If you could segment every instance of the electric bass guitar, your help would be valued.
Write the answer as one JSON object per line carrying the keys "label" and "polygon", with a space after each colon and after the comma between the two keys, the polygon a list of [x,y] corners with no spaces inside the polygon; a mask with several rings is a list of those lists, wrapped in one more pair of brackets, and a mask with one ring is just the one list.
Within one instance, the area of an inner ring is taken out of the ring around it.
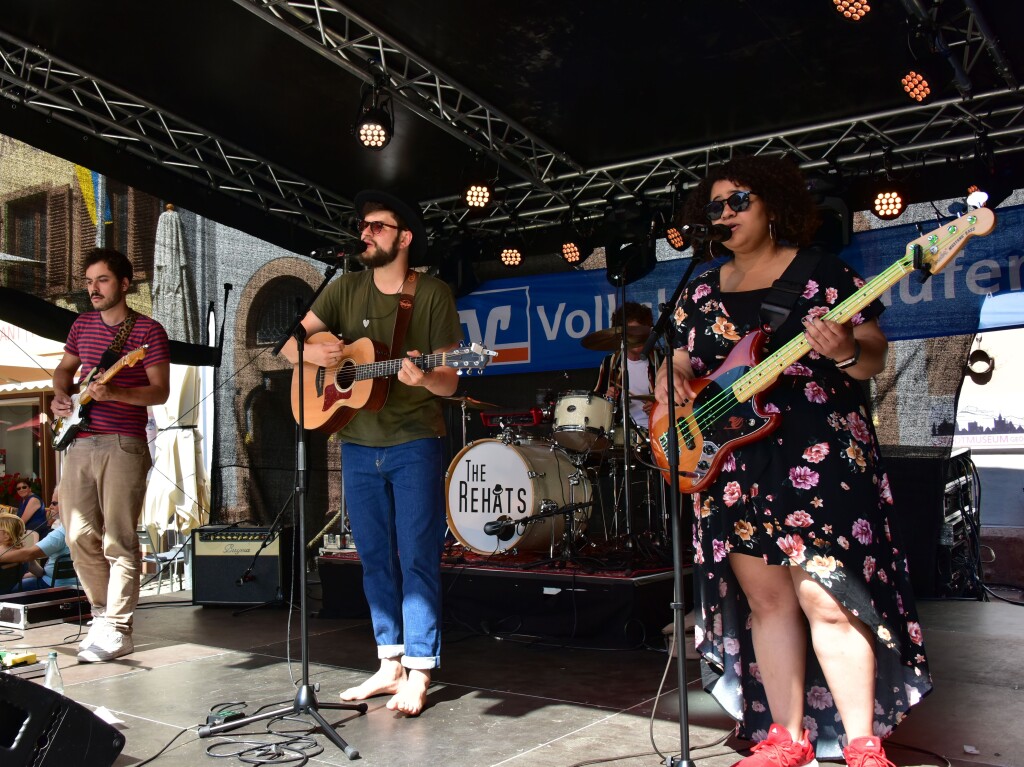
{"label": "electric bass guitar", "polygon": [[[71,396],[72,402],[72,413],[62,418],[55,419],[52,424],[53,437],[52,443],[54,450],[63,451],[68,447],[80,431],[88,429],[87,414],[89,405],[92,399],[87,388],[99,368],[94,368],[82,383],[82,391]],[[149,345],[143,345],[122,357],[95,379],[96,383],[105,384],[126,366],[131,367],[144,358]]]}
{"label": "electric bass guitar", "polygon": [[[370,338],[361,338],[345,346],[342,358],[336,366],[324,367],[303,363],[302,412],[305,429],[333,433],[342,428],[362,409],[378,412],[386,402],[390,386],[389,377],[397,374],[405,358],[387,359],[389,351],[385,345]],[[424,372],[439,367],[455,368],[460,374],[481,371],[497,353],[474,343],[451,351],[408,358]],[[293,415],[299,422],[299,369],[297,365],[293,373],[291,396]],[[320,332],[308,337],[306,344],[337,342],[337,338],[329,332]]]}
{"label": "electric bass guitar", "polygon": [[[761,359],[768,336],[755,330],[742,338],[713,373],[690,382],[696,394],[696,399],[675,407],[675,429],[679,448],[678,487],[682,493],[700,493],[714,481],[728,455],[739,447],[764,438],[778,427],[782,415],[765,411],[762,395],[774,385],[783,371],[811,350],[805,336],[801,333],[765,359]],[[904,256],[824,315],[824,319],[844,323],[912,271],[919,270],[928,275],[939,273],[964,246],[970,237],[989,235],[995,224],[994,212],[985,208],[978,208],[945,225],[908,243]],[[659,403],[652,413],[650,430],[652,453],[667,482],[672,481],[668,458],[669,419],[667,406]]]}

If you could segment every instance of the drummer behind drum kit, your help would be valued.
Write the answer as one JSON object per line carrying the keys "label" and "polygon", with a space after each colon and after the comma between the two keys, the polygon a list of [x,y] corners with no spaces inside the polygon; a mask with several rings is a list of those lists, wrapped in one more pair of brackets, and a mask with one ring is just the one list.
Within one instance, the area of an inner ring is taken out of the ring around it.
{"label": "drummer behind drum kit", "polygon": [[[447,517],[450,531],[462,546],[482,556],[515,551],[546,552],[551,559],[571,559],[591,518],[595,488],[599,490],[599,476],[611,477],[613,532],[617,532],[621,490],[618,470],[627,459],[643,466],[642,479],[648,490],[641,495],[649,507],[664,508],[660,475],[651,463],[646,431],[630,421],[631,451],[623,448],[624,414],[618,413],[617,403],[595,392],[582,390],[562,391],[554,402],[516,412],[501,411],[500,406],[466,397],[450,397],[446,399],[459,404],[463,411],[463,448],[455,457],[446,474]],[[484,426],[499,429],[498,436],[465,443],[466,409],[480,410]],[[618,328],[594,332],[582,340],[591,349],[618,349]],[[523,429],[551,423],[550,438],[530,436]],[[633,399],[653,401],[653,395],[632,395]],[[606,540],[611,535],[602,507]]]}

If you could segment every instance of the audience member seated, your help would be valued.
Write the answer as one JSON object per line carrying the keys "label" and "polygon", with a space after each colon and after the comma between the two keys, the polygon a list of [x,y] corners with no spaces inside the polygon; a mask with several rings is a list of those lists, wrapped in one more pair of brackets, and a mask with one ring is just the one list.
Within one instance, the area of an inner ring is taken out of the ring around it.
{"label": "audience member seated", "polygon": [[46,556],[46,563],[41,571],[25,577],[22,584],[22,590],[70,586],[77,586],[77,579],[72,577],[54,579],[54,566],[57,561],[64,558],[70,559],[70,551],[65,539],[65,531],[60,520],[59,511],[58,491],[55,490],[47,510],[46,520],[51,529],[50,533],[34,546],[28,547],[24,554],[15,555],[19,559],[23,556],[30,558],[26,563],[31,570],[35,559]]}
{"label": "audience member seated", "polygon": [[19,479],[16,484],[16,491],[20,500],[17,513],[24,523],[27,530],[36,532],[41,540],[50,532],[50,526],[47,520],[47,516],[42,499],[32,491],[28,481]]}
{"label": "audience member seated", "polygon": [[24,548],[23,540],[26,533],[24,523],[19,515],[4,512],[0,514],[0,594],[5,594],[20,590],[22,578],[28,569],[26,563],[28,559],[19,557]]}

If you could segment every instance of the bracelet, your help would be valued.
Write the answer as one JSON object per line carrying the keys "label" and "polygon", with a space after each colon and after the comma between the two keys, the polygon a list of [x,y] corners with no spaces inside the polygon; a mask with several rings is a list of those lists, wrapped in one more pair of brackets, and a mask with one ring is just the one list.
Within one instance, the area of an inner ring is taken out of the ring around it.
{"label": "bracelet", "polygon": [[839,369],[844,369],[855,365],[859,360],[861,352],[861,347],[858,341],[854,338],[854,351],[852,356],[842,361],[836,361],[835,366]]}

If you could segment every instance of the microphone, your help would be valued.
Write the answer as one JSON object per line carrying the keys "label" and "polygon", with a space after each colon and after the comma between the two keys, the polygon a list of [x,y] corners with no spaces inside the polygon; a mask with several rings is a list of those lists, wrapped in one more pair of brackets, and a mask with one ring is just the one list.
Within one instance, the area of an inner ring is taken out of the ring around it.
{"label": "microphone", "polygon": [[680,232],[685,239],[689,241],[708,242],[724,242],[730,239],[732,231],[728,226],[720,224],[707,225],[699,224],[687,224],[680,227]]}
{"label": "microphone", "polygon": [[250,572],[246,572],[242,577],[236,580],[236,585],[240,587],[244,585],[245,583],[255,581],[257,577]]}
{"label": "microphone", "polygon": [[483,532],[488,535],[496,535],[500,541],[507,541],[511,539],[514,533],[514,529],[516,522],[507,516],[504,515],[493,521],[485,523],[483,527]]}
{"label": "microphone", "polygon": [[362,240],[355,240],[340,246],[333,246],[314,249],[310,255],[315,259],[328,262],[347,257],[357,255],[362,253],[368,248],[368,244]]}

